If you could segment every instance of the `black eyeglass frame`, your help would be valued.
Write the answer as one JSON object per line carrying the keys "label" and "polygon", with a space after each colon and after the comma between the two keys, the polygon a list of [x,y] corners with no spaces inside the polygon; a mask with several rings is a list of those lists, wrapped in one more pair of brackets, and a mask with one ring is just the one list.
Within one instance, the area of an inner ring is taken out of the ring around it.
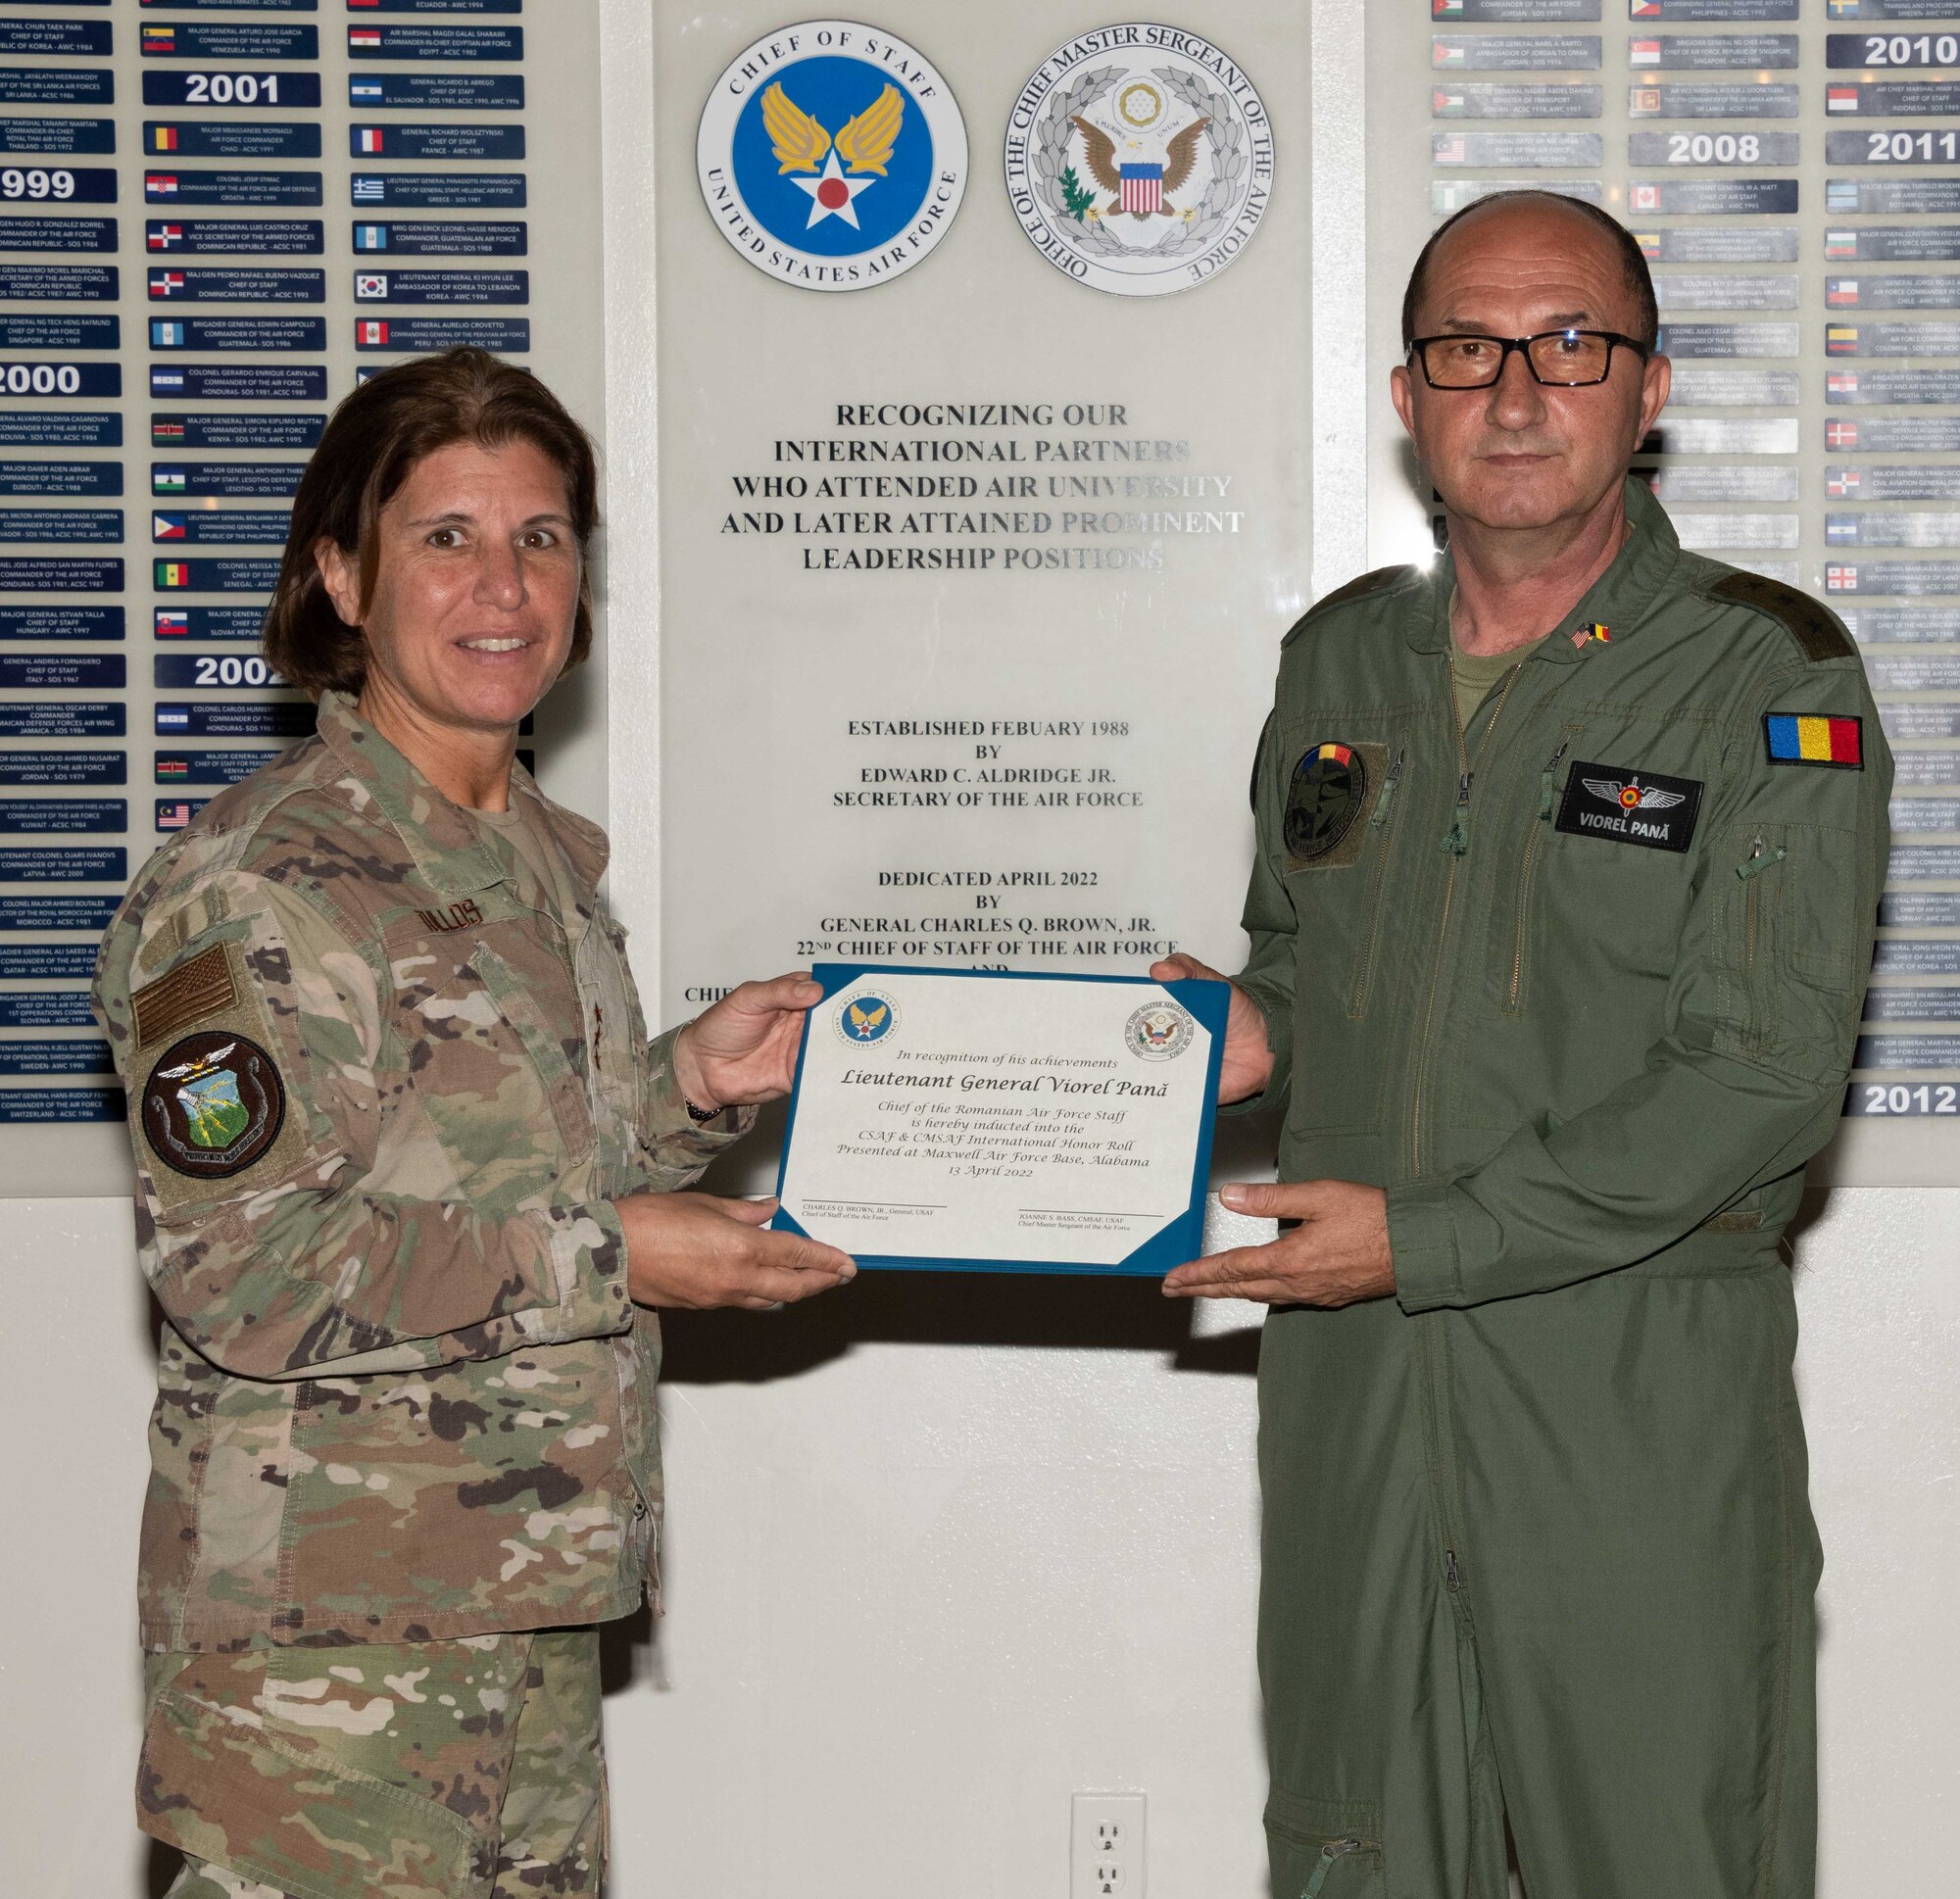
{"label": "black eyeglass frame", "polygon": [[[1512,352],[1521,354],[1531,376],[1543,387],[1596,387],[1610,378],[1614,347],[1624,347],[1635,352],[1643,364],[1655,353],[1637,339],[1617,332],[1567,326],[1524,337],[1510,339],[1465,332],[1444,334],[1412,339],[1408,356],[1420,364],[1428,386],[1447,392],[1463,392],[1495,386],[1501,379]],[[1542,375],[1530,353],[1531,345],[1545,339],[1582,336],[1601,338],[1608,344],[1605,364],[1599,376],[1577,381],[1558,381]],[[1473,340],[1497,344],[1501,350],[1494,370],[1486,381],[1473,383],[1438,383],[1431,372],[1426,354],[1427,345],[1449,341],[1460,342]]]}

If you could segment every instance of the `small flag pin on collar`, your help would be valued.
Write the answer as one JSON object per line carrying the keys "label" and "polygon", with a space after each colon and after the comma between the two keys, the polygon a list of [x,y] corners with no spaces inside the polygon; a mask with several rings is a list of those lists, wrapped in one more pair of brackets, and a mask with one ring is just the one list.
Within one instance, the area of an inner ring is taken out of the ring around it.
{"label": "small flag pin on collar", "polygon": [[1592,642],[1610,643],[1610,629],[1605,623],[1590,622],[1581,626],[1571,636],[1575,648],[1584,649]]}

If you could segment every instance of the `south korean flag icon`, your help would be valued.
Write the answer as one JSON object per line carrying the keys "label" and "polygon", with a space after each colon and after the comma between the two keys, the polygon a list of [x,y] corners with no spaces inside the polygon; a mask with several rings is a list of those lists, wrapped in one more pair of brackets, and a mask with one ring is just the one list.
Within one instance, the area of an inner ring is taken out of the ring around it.
{"label": "south korean flag icon", "polygon": [[948,231],[963,195],[969,162],[965,127],[948,81],[922,54],[887,31],[844,21],[822,20],[777,29],[736,55],[716,80],[704,109],[697,141],[698,176],[709,212],[737,253],[769,275],[800,288],[838,292],[868,288],[903,274],[929,255]]}

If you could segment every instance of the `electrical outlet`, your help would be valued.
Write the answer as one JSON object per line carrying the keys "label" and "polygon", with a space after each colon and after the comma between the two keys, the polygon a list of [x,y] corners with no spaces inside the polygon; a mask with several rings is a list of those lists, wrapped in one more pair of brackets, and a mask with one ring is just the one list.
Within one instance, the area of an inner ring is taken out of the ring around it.
{"label": "electrical outlet", "polygon": [[1083,1792],[1073,1795],[1070,1844],[1071,1870],[1069,1899],[1145,1899],[1145,1795],[1141,1792],[1101,1793]]}

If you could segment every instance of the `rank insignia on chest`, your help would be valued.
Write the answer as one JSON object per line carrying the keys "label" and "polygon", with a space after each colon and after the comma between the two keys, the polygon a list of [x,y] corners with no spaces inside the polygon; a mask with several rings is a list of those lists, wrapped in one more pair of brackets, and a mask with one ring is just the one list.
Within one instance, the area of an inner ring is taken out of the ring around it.
{"label": "rank insignia on chest", "polygon": [[1570,771],[1554,829],[1568,834],[1680,852],[1688,851],[1696,821],[1703,787],[1700,781],[1612,765],[1576,761]]}
{"label": "rank insignia on chest", "polygon": [[1862,718],[1856,715],[1770,714],[1764,720],[1768,761],[1774,764],[1808,765],[1863,770]]}
{"label": "rank insignia on chest", "polygon": [[1358,826],[1380,782],[1386,761],[1386,746],[1329,741],[1309,746],[1298,758],[1290,780],[1282,829],[1289,871],[1346,865],[1358,861],[1364,834]]}

